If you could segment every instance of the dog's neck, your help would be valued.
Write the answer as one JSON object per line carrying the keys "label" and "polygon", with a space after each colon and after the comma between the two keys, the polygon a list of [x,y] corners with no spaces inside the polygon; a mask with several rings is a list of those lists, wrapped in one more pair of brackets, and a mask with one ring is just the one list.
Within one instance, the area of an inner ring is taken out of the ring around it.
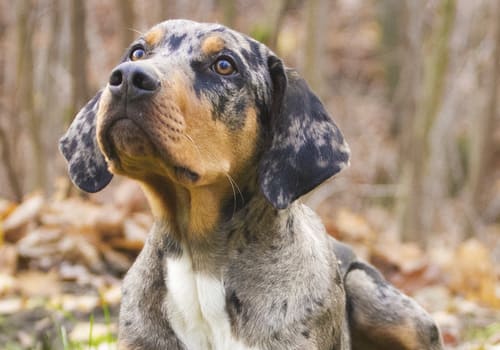
{"label": "dog's neck", "polygon": [[204,272],[214,276],[220,275],[220,271],[234,259],[242,254],[246,254],[250,251],[265,251],[271,249],[276,249],[297,238],[292,236],[295,232],[294,225],[300,225],[300,222],[296,220],[298,211],[302,211],[303,207],[297,203],[292,203],[289,208],[280,210],[273,207],[262,194],[257,193],[228,219],[217,224],[214,229],[202,236],[189,237],[179,236],[173,227],[171,222],[161,219],[156,219],[149,238],[156,242],[154,246],[164,250],[161,256],[176,258],[183,256],[189,256],[194,271]]}
{"label": "dog's neck", "polygon": [[177,241],[192,245],[198,241],[202,242],[213,241],[214,237],[223,237],[225,232],[231,230],[232,221],[247,222],[253,218],[241,216],[252,215],[249,211],[249,207],[270,211],[275,210],[260,192],[256,173],[251,173],[245,178],[225,178],[221,181],[210,185],[188,188],[176,184],[164,178],[151,178],[141,184],[149,203],[157,226],[168,227],[169,234],[173,236]]}

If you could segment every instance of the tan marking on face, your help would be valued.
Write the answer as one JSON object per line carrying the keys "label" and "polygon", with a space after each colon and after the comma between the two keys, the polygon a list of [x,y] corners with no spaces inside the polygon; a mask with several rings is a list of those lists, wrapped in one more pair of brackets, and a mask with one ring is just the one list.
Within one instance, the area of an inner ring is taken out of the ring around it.
{"label": "tan marking on face", "polygon": [[149,31],[144,35],[144,38],[146,42],[149,46],[154,46],[161,40],[165,33],[165,32],[164,28],[160,26],[156,26]]}
{"label": "tan marking on face", "polygon": [[[108,113],[109,106],[111,99],[111,95],[108,89],[105,89],[102,93],[99,103],[99,106],[97,111],[96,120],[96,128],[97,142],[101,152],[104,148],[102,144],[102,138],[100,137],[102,128],[104,124],[104,119],[106,116],[107,111]],[[112,173],[112,168],[109,164],[109,160],[106,154],[103,153],[106,160],[108,164],[109,169]]]}
{"label": "tan marking on face", "polygon": [[[156,184],[149,185],[145,192],[149,192],[150,202],[156,217],[166,217],[176,221],[178,228],[193,238],[202,237],[213,229],[219,221],[224,200],[234,195],[229,176],[241,186],[244,176],[248,175],[246,170],[255,153],[258,130],[256,110],[248,107],[245,117],[245,125],[241,130],[231,131],[222,121],[215,119],[212,114],[212,103],[205,96],[198,97],[186,76],[179,73],[169,79],[168,86],[162,96],[157,97],[163,101],[157,103],[164,106],[156,112],[163,114],[155,126],[158,136],[162,138],[161,143],[177,166],[182,166],[196,173],[200,176],[198,181],[192,182],[180,180],[171,174],[169,176],[174,188],[169,194],[154,193],[162,185]],[[170,129],[178,127],[175,138],[166,136],[174,132]],[[169,199],[173,195],[176,200]]]}
{"label": "tan marking on face", "polygon": [[211,55],[219,52],[224,48],[225,44],[225,43],[224,39],[219,36],[211,36],[204,39],[204,40],[201,46],[201,49],[203,53],[207,55]]}

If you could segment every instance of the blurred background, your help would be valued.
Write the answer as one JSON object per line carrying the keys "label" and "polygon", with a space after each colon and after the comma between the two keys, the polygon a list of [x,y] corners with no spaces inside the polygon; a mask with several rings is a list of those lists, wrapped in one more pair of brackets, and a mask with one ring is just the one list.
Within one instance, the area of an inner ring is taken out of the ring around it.
{"label": "blurred background", "polygon": [[58,141],[78,110],[105,84],[112,68],[117,64],[129,43],[157,22],[173,17],[225,24],[269,45],[290,67],[295,67],[316,91],[343,132],[352,150],[351,167],[303,199],[320,214],[330,234],[354,246],[359,255],[375,264],[389,280],[419,300],[437,319],[448,347],[460,349],[500,349],[500,235],[500,132],[498,99],[500,79],[500,1],[490,0],[240,0],[236,1],[128,0],[0,0],[0,342],[13,349],[85,348],[89,346],[113,348],[120,280],[141,248],[151,221],[147,205],[134,184],[116,177],[111,186],[99,194],[88,196],[78,193],[68,181],[65,162],[57,149]]}

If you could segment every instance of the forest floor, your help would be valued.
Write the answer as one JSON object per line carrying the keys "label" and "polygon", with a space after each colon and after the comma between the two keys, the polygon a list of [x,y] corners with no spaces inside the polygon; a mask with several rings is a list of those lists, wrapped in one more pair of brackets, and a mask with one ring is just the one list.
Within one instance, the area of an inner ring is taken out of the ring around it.
{"label": "forest floor", "polygon": [[[116,349],[117,317],[120,299],[120,280],[140,250],[152,221],[142,195],[131,182],[123,181],[113,191],[112,200],[102,201],[106,196],[89,199],[77,198],[44,200],[42,196],[34,194],[18,205],[0,200],[0,338],[1,349]],[[499,272],[486,245],[477,240],[469,240],[454,248],[438,241],[425,251],[414,244],[404,244],[376,232],[366,218],[342,207],[329,215],[324,215],[324,206],[320,211],[329,233],[354,247],[357,253],[378,267],[390,281],[412,296],[430,312],[438,322],[447,349],[500,349],[500,323]]]}

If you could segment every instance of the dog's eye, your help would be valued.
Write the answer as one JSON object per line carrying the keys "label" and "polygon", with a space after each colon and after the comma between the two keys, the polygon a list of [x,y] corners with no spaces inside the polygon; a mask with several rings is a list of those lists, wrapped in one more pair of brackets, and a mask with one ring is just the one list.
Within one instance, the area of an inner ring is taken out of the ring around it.
{"label": "dog's eye", "polygon": [[229,58],[225,57],[221,57],[214,63],[212,67],[215,72],[221,75],[228,75],[232,74],[237,71],[236,70],[233,63]]}
{"label": "dog's eye", "polygon": [[130,54],[130,58],[132,61],[136,61],[142,59],[146,56],[146,53],[144,49],[140,47],[136,47],[138,48],[133,49],[131,53]]}

